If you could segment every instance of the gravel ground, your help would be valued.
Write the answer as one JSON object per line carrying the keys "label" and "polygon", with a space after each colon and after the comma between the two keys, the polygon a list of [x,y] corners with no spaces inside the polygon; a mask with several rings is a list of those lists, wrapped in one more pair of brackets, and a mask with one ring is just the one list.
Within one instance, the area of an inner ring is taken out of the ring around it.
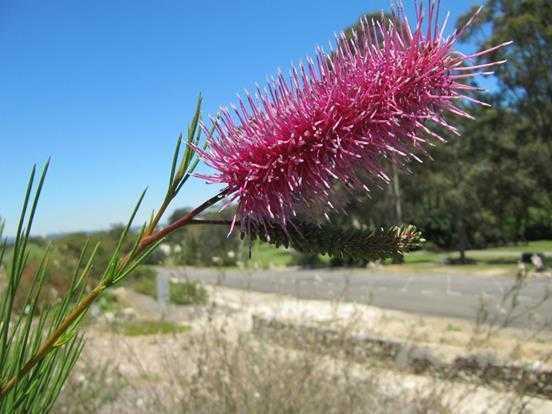
{"label": "gravel ground", "polygon": [[[365,332],[387,338],[426,344],[434,347],[447,356],[464,352],[469,337],[473,332],[473,326],[463,320],[413,316],[401,312],[384,310],[364,305],[323,301],[303,300],[288,296],[209,287],[211,305],[203,307],[169,306],[165,311],[165,317],[173,322],[190,324],[192,329],[189,333],[128,337],[114,334],[102,320],[89,326],[87,344],[80,362],[58,408],[59,412],[138,413],[159,412],[173,412],[171,408],[185,397],[178,373],[193,372],[190,362],[199,350],[189,346],[191,339],[213,332],[224,335],[226,340],[237,341],[240,336],[251,332],[253,315],[286,321],[306,323],[316,326],[345,328],[350,332]],[[516,396],[480,387],[475,389],[470,385],[441,381],[431,378],[375,368],[361,364],[347,364],[347,373],[358,378],[378,378],[378,393],[393,399],[400,395],[419,395],[438,388],[442,398],[455,401],[453,413],[500,413],[504,409],[503,404]],[[521,350],[515,347],[526,334],[520,331],[508,330],[492,337],[480,350],[498,350],[502,357],[511,357],[514,349],[518,360],[534,361],[544,356],[546,345],[538,341],[525,341]],[[125,314],[137,319],[160,319],[161,311],[153,299],[125,289],[119,289],[115,292],[123,305],[135,309]],[[534,398],[527,401],[527,412],[542,413],[552,412],[552,402]],[[329,372],[342,371],[344,362],[338,359],[327,358],[324,366]],[[280,348],[275,345],[264,346],[264,352],[281,352]],[[75,398],[83,401],[81,405],[74,405]],[[302,352],[285,350],[285,354]]]}

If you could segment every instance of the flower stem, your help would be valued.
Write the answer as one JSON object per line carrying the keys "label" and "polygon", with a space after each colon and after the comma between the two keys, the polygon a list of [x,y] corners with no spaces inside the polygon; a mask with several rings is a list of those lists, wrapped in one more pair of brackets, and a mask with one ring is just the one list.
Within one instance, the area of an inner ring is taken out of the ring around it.
{"label": "flower stem", "polygon": [[163,238],[191,222],[195,216],[215,204],[226,196],[228,189],[226,189],[209,199],[171,224],[160,230],[150,235],[143,237],[141,241],[139,250],[141,251],[147,247]]}
{"label": "flower stem", "polygon": [[[229,226],[232,225],[232,220],[207,219],[193,219],[187,224],[192,225],[225,225]],[[234,223],[236,226],[240,224],[240,223],[241,222],[237,221]]]}

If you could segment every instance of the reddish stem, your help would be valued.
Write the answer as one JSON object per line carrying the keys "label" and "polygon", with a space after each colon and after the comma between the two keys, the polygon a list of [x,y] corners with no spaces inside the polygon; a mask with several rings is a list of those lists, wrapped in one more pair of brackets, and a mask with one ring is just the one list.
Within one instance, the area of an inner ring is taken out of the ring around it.
{"label": "reddish stem", "polygon": [[[232,225],[232,220],[214,219],[193,219],[187,224],[192,225],[225,225],[229,226]],[[237,221],[234,223],[237,227],[240,223],[241,222]]]}
{"label": "reddish stem", "polygon": [[150,235],[143,238],[140,242],[139,250],[142,251],[147,247],[165,237],[180,228],[191,222],[195,216],[196,216],[225,197],[229,190],[225,189],[213,197],[209,199],[180,218],[166,227]]}

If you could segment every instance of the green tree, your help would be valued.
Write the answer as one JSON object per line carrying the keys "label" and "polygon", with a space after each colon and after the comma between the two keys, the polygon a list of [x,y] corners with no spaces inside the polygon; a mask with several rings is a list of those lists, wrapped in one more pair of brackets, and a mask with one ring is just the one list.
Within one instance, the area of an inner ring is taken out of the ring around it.
{"label": "green tree", "polygon": [[479,111],[474,108],[470,111],[475,114],[478,120],[467,122],[458,119],[457,123],[461,128],[462,136],[431,152],[432,162],[413,167],[414,175],[405,177],[403,181],[404,196],[407,201],[406,219],[411,220],[425,230],[428,238],[445,247],[456,247],[460,253],[460,262],[466,262],[465,251],[470,246],[484,247],[490,243],[505,243],[522,237],[526,217],[533,198],[533,191],[536,180],[526,168],[519,168],[520,159],[515,142],[515,135],[509,133],[503,111],[489,110]]}
{"label": "green tree", "polygon": [[[390,162],[388,174],[392,179],[390,186],[382,185],[367,195],[356,195],[350,206],[353,213],[349,219],[362,225],[378,225],[396,223],[403,221],[413,223],[420,227],[427,238],[444,247],[457,247],[464,262],[466,247],[510,242],[532,237],[532,227],[540,229],[539,235],[545,235],[552,221],[550,191],[552,184],[550,162],[552,158],[550,133],[552,90],[550,69],[552,56],[550,1],[489,0],[481,16],[466,34],[465,40],[478,43],[482,50],[513,39],[516,44],[480,58],[475,64],[508,59],[508,64],[497,67],[498,89],[494,95],[481,97],[494,105],[492,111],[471,105],[466,109],[476,117],[476,122],[455,118],[453,122],[462,131],[462,137],[430,150],[429,155],[435,162],[408,165],[415,174],[399,174]],[[462,26],[475,10],[471,10],[457,22]],[[345,31],[350,38],[354,27],[359,28],[357,23]],[[382,15],[369,15],[369,18],[379,19]]]}
{"label": "green tree", "polygon": [[[478,42],[482,49],[513,39],[514,44],[507,48],[501,48],[490,54],[480,57],[478,63],[507,59],[509,64],[497,67],[496,72],[499,85],[496,103],[503,112],[504,125],[516,149],[517,169],[524,169],[535,181],[531,207],[532,213],[527,219],[527,225],[536,225],[535,220],[545,227],[552,222],[552,169],[550,163],[552,155],[552,4],[549,0],[488,0],[479,18],[466,34],[464,39]],[[467,20],[470,11],[459,20]]]}

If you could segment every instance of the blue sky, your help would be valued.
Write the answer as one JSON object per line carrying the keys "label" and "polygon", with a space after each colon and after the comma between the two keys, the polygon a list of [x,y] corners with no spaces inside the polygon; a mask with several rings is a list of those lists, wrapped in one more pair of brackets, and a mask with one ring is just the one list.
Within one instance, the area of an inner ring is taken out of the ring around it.
{"label": "blue sky", "polygon": [[[1,0],[0,5],[0,155],[0,216],[7,218],[7,233],[12,235],[28,174],[33,163],[42,163],[51,155],[53,160],[35,227],[36,234],[107,228],[111,224],[125,221],[138,195],[145,186],[149,187],[141,220],[159,203],[165,189],[171,153],[178,133],[186,127],[199,91],[205,96],[205,113],[214,113],[218,107],[235,101],[236,94],[265,79],[279,68],[284,70],[310,53],[317,44],[327,45],[335,32],[352,23],[364,12],[389,9],[389,1],[352,0],[342,1],[259,0],[237,1],[115,1],[99,0],[94,2],[19,0]],[[196,180],[182,190],[175,206],[194,205],[216,192],[216,188]],[[482,2],[469,0],[444,0],[441,8],[450,10],[453,20],[470,7]],[[406,0],[411,17],[413,1]]]}

